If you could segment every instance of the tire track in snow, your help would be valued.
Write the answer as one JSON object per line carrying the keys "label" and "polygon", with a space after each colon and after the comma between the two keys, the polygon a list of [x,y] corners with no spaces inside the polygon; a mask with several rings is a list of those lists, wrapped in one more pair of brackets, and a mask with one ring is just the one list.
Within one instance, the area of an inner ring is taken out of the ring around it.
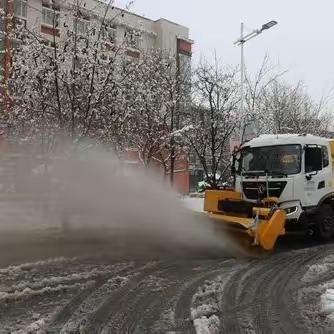
{"label": "tire track in snow", "polygon": [[150,333],[156,333],[161,330],[161,327],[167,327],[159,324],[157,329],[156,325],[164,311],[168,310],[171,306],[173,298],[177,294],[179,290],[195,273],[192,266],[189,264],[182,266],[176,264],[174,269],[166,272],[161,273],[165,274],[169,281],[169,286],[163,289],[147,302],[147,298],[143,295],[141,299],[143,299],[146,305],[144,309],[141,305],[136,305],[136,319],[131,319],[131,325],[128,329],[128,332],[135,333],[133,332],[141,333],[145,332]]}
{"label": "tire track in snow", "polygon": [[241,280],[249,270],[249,266],[245,267],[241,267],[235,274],[230,277],[223,290],[224,291],[223,296],[223,300],[221,303],[221,313],[222,311],[221,327],[225,331],[232,333],[241,333],[240,325],[238,319],[238,314],[236,311],[231,317],[231,313],[227,311],[230,303],[236,302],[237,298],[237,294],[240,288]]}
{"label": "tire track in snow", "polygon": [[297,333],[307,333],[309,329],[303,323],[303,318],[301,317],[300,310],[298,306],[296,298],[293,298],[293,294],[297,292],[299,286],[298,282],[302,279],[308,269],[308,266],[319,261],[333,252],[328,246],[312,249],[307,250],[308,254],[306,258],[302,257],[297,262],[297,266],[290,266],[289,275],[284,275],[280,273],[280,278],[277,289],[272,291],[277,298],[273,298],[273,308],[277,316],[280,320],[277,327],[282,331],[286,333],[296,332]]}
{"label": "tire track in snow", "polygon": [[[255,325],[254,331],[261,327],[263,332],[270,331],[270,328],[266,327],[266,319],[269,317],[268,310],[263,304],[267,297],[262,293],[267,284],[274,279],[281,267],[291,260],[286,255],[281,258],[275,256],[268,259],[252,261],[246,268],[242,268],[234,275],[229,278],[229,282],[225,286],[221,302],[222,313],[221,330],[225,332],[242,333],[253,328]],[[252,313],[247,312],[250,309]]]}
{"label": "tire track in snow", "polygon": [[223,297],[223,303],[232,305],[229,307],[223,307],[222,314],[222,330],[226,332],[243,333],[248,329],[257,333],[278,332],[293,333],[303,332],[307,329],[300,326],[301,322],[297,321],[300,317],[297,302],[292,296],[294,291],[303,285],[298,284],[300,279],[304,274],[307,269],[307,264],[316,262],[332,251],[322,247],[274,255],[268,259],[256,261],[250,266],[248,271],[244,270],[240,275],[229,278],[234,281],[225,286]]}
{"label": "tire track in snow", "polygon": [[[160,319],[161,314],[165,311],[169,301],[175,297],[189,279],[195,275],[199,275],[203,276],[203,270],[207,274],[207,270],[212,275],[211,271],[214,266],[217,271],[217,260],[213,261],[205,261],[188,261],[166,262],[156,266],[150,270],[142,272],[123,287],[108,297],[99,308],[91,317],[88,324],[85,329],[89,333],[105,332],[106,333],[147,333],[152,332],[157,333],[161,329],[153,329],[153,324]],[[152,281],[161,286],[161,289],[156,290],[154,285],[152,288]],[[201,266],[200,270],[194,270],[195,267]],[[190,315],[190,306],[188,310]],[[153,313],[149,312],[153,309]]]}
{"label": "tire track in snow", "polygon": [[[145,314],[152,304],[154,304],[157,299],[161,299],[161,291],[153,291],[147,281],[148,277],[147,277],[142,281],[124,298],[120,300],[121,307],[111,318],[108,324],[109,333],[145,333],[150,332],[150,325],[145,322]],[[162,291],[173,290],[173,285],[179,285],[183,278],[188,279],[194,274],[193,269],[194,263],[181,261],[182,262],[174,262],[167,264],[163,264],[156,273],[155,271],[153,279],[158,281],[162,278],[166,285],[162,290]],[[162,310],[155,309],[158,319],[162,311]],[[202,264],[203,267],[206,268],[206,264]],[[198,262],[194,265],[198,266]],[[167,297],[171,298],[167,293]]]}
{"label": "tire track in snow", "polygon": [[200,275],[191,281],[181,293],[177,301],[175,308],[175,324],[176,326],[174,330],[178,331],[182,331],[184,333],[196,333],[191,316],[191,309],[193,298],[197,291],[199,287],[203,285],[207,280],[211,280],[220,275],[229,267],[233,267],[230,261],[225,261],[220,263],[206,273]]}
{"label": "tire track in snow", "polygon": [[87,318],[87,323],[84,328],[84,332],[91,333],[101,333],[108,322],[111,316],[117,313],[122,306],[122,300],[126,299],[148,275],[152,274],[162,269],[162,267],[167,265],[158,266],[154,265],[155,266],[150,266],[139,271],[137,273],[130,281],[106,297],[102,304],[91,314]]}
{"label": "tire track in snow", "polygon": [[91,295],[103,285],[111,278],[116,275],[121,275],[126,273],[130,270],[134,271],[132,263],[121,268],[116,268],[109,273],[104,275],[96,280],[94,284],[80,292],[72,299],[61,309],[57,312],[55,316],[53,316],[52,320],[49,325],[49,330],[59,332],[63,329],[66,324],[77,310],[82,303]]}

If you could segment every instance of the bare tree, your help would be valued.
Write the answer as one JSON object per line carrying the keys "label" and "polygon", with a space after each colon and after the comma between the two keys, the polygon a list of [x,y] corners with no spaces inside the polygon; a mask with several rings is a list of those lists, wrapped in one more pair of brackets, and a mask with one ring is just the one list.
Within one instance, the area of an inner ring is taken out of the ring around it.
{"label": "bare tree", "polygon": [[270,64],[270,60],[267,54],[263,59],[259,69],[253,76],[246,72],[246,78],[245,111],[245,115],[243,115],[245,124],[250,120],[256,121],[257,129],[256,128],[257,134],[263,133],[267,127],[268,118],[265,110],[264,109],[264,96],[266,91],[274,81],[275,82],[284,75],[286,71],[280,71],[277,67]]}
{"label": "bare tree", "polygon": [[149,166],[153,163],[162,167],[167,175],[170,170],[171,147],[170,143],[173,136],[174,121],[177,111],[177,107],[184,96],[180,79],[177,74],[176,58],[160,50],[156,51],[153,50],[143,55],[137,64],[133,64],[134,69],[128,77],[128,92],[132,93],[126,101],[134,101],[126,106],[129,111],[129,116],[127,124],[127,135],[130,145],[138,149],[140,159],[145,166]]}
{"label": "bare tree", "polygon": [[277,67],[270,64],[269,57],[265,56],[258,72],[254,76],[246,75],[246,82],[247,87],[246,98],[246,114],[243,116],[247,121],[252,120],[256,123],[256,131],[258,135],[264,133],[307,133],[323,135],[327,132],[329,124],[328,101],[329,96],[323,96],[318,103],[308,95],[302,82],[299,82],[295,85],[288,84],[284,79],[284,75],[287,71],[282,71]]}
{"label": "bare tree", "polygon": [[308,133],[318,135],[326,135],[330,125],[330,117],[327,108],[326,98],[323,96],[319,102],[315,102],[307,93],[301,81],[294,86],[287,84],[281,80],[274,80],[263,93],[263,110],[267,116],[267,132],[278,133]]}
{"label": "bare tree", "polygon": [[237,70],[222,66],[216,59],[214,64],[205,63],[201,63],[195,71],[193,81],[193,101],[194,105],[187,125],[182,131],[185,139],[189,146],[196,154],[203,168],[205,174],[212,188],[217,188],[221,179],[229,165],[228,149],[229,139],[234,130],[239,123],[238,118],[239,88],[236,80]]}

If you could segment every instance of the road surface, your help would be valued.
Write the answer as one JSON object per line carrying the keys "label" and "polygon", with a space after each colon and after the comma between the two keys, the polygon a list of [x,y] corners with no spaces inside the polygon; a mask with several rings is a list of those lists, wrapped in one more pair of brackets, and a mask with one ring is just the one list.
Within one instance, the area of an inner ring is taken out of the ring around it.
{"label": "road surface", "polygon": [[321,296],[328,287],[334,286],[334,245],[329,244],[291,250],[287,244],[274,253],[257,257],[208,256],[194,257],[187,255],[153,259],[140,258],[133,260],[104,255],[74,257],[68,256],[44,258],[52,254],[40,254],[44,260],[28,262],[19,259],[25,254],[15,254],[15,266],[3,262],[0,271],[0,333],[53,333],[240,333],[326,333],[334,331],[333,324],[320,307]]}

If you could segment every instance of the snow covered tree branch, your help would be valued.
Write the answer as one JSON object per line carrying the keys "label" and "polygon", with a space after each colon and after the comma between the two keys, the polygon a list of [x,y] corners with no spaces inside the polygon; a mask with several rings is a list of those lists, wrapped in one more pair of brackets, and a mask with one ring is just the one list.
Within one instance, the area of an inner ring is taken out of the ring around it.
{"label": "snow covered tree branch", "polygon": [[152,163],[162,166],[166,174],[169,169],[168,159],[170,158],[170,143],[173,133],[175,118],[180,117],[179,105],[185,96],[183,87],[184,83],[184,78],[177,75],[178,70],[175,57],[172,56],[162,51],[153,50],[143,55],[137,64],[133,64],[127,69],[133,72],[128,76],[126,85],[128,94],[132,95],[126,99],[127,105],[126,109],[129,110],[129,118],[127,124],[127,135],[130,146],[137,148],[139,152],[139,156],[144,165],[148,166]]}
{"label": "snow covered tree branch", "polygon": [[[184,136],[188,144],[195,153],[202,166],[211,187],[217,188],[222,176],[221,172],[225,170],[229,164],[228,149],[229,139],[234,130],[239,125],[238,112],[238,105],[239,101],[237,77],[237,70],[222,66],[216,58],[215,64],[201,63],[195,70],[193,81],[193,108],[188,120],[189,127],[184,131]],[[216,176],[219,172],[219,177]]]}
{"label": "snow covered tree branch", "polygon": [[[124,12],[114,9],[112,0],[105,4],[103,17],[94,14],[82,7],[79,0],[72,7],[60,15],[56,6],[52,5],[53,20],[52,35],[48,38],[23,26],[15,31],[15,38],[21,41],[14,53],[10,90],[13,103],[13,109],[10,115],[10,122],[16,132],[17,136],[42,145],[44,151],[55,147],[55,142],[63,144],[64,139],[73,143],[80,142],[88,136],[98,142],[109,142],[118,135],[116,129],[121,128],[121,123],[125,121],[125,114],[122,108],[124,94],[119,93],[123,88],[123,71],[117,71],[116,67],[127,58],[124,41],[116,41],[113,32],[113,25],[121,20]],[[45,144],[53,142],[47,149]],[[114,11],[114,15],[108,13]]]}

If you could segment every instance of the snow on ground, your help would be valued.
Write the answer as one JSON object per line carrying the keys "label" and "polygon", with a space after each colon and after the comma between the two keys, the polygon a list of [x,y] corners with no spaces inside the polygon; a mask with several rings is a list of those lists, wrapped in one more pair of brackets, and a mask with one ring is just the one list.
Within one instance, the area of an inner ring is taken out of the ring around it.
{"label": "snow on ground", "polygon": [[[45,329],[56,312],[61,309],[79,292],[94,286],[97,280],[101,280],[108,281],[108,285],[118,286],[122,284],[123,278],[116,273],[134,266],[134,262],[120,262],[113,264],[106,263],[103,259],[100,262],[94,258],[62,258],[53,258],[43,261],[25,263],[0,269],[0,332],[20,334],[31,333],[35,333],[43,334],[48,332]],[[106,291],[102,294],[105,298]],[[112,280],[114,274],[117,276]]]}
{"label": "snow on ground", "polygon": [[191,312],[191,317],[197,334],[214,334],[219,333],[220,323],[219,317],[217,315],[220,311],[220,303],[221,297],[226,280],[226,275],[222,275],[211,281],[207,281],[199,288],[197,292],[193,297],[192,307]]}
{"label": "snow on ground", "polygon": [[326,314],[330,319],[334,320],[334,289],[326,289],[325,293],[321,295],[321,308],[325,315]]}
{"label": "snow on ground", "polygon": [[26,328],[15,331],[14,331],[10,334],[25,334],[29,333],[40,334],[47,334],[47,323],[48,319],[46,319],[42,318],[35,321],[26,327]]}
{"label": "snow on ground", "polygon": [[203,212],[204,202],[204,198],[197,198],[189,197],[185,197],[181,199],[183,206],[190,210],[198,212]]}
{"label": "snow on ground", "polygon": [[334,255],[329,255],[322,260],[321,263],[317,263],[309,266],[308,270],[307,271],[302,279],[305,282],[309,282],[313,280],[317,277],[330,271],[333,271],[334,267]]}
{"label": "snow on ground", "polygon": [[322,285],[321,288],[326,290],[324,292],[321,296],[320,301],[321,306],[321,310],[330,320],[334,321],[334,280],[332,280]]}
{"label": "snow on ground", "polygon": [[20,273],[28,271],[36,267],[40,267],[57,264],[62,264],[74,262],[78,259],[77,258],[73,258],[57,257],[58,258],[53,258],[41,261],[25,263],[19,265],[6,267],[7,268],[0,268],[0,275],[6,275],[4,276],[11,275],[18,276]]}
{"label": "snow on ground", "polygon": [[21,291],[16,291],[12,293],[0,292],[0,304],[2,303],[7,304],[12,301],[24,300],[41,295],[55,293],[65,291],[73,290],[82,289],[86,288],[94,283],[94,281],[87,281],[89,282],[81,283],[68,284],[66,285],[60,284],[54,287],[47,286],[40,289],[34,290],[28,287]]}
{"label": "snow on ground", "polygon": [[219,318],[215,315],[213,315],[208,318],[204,316],[200,318],[195,319],[193,323],[197,334],[218,334],[219,332],[220,322]]}
{"label": "snow on ground", "polygon": [[[326,277],[331,277],[331,273],[333,273],[334,267],[334,255],[329,255],[321,260],[320,262],[310,265],[307,271],[301,281],[312,285],[300,289],[297,293],[298,299],[301,304],[305,306],[302,312],[303,316],[308,320],[312,319],[312,323],[317,324],[323,324],[324,322],[328,323],[334,321],[334,281]],[[312,282],[317,281],[323,277],[324,279],[323,283],[313,285]]]}

